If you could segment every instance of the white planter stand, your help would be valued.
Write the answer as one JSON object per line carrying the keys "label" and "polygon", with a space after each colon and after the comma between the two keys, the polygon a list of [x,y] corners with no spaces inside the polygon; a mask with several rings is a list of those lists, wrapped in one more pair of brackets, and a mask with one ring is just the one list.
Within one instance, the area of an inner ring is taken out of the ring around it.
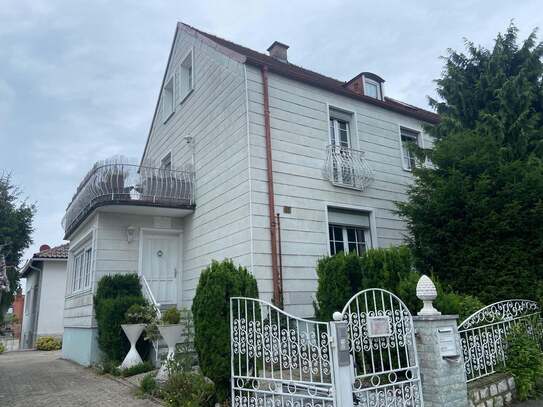
{"label": "white planter stand", "polygon": [[165,361],[162,365],[156,377],[157,381],[161,381],[162,382],[168,380],[168,372],[166,367],[167,361],[174,358],[176,344],[180,342],[182,339],[183,328],[181,324],[177,324],[173,325],[159,325],[158,327],[159,331],[162,336],[168,347],[168,352],[167,357]]}
{"label": "white planter stand", "polygon": [[121,326],[130,343],[131,346],[129,351],[122,363],[119,369],[126,369],[130,367],[134,366],[143,362],[136,348],[136,344],[141,334],[145,328],[145,324],[122,324]]}

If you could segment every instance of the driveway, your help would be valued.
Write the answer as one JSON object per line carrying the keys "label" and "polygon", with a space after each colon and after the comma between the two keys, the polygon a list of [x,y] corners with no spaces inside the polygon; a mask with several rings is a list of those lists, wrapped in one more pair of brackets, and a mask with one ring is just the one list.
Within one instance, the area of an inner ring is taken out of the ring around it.
{"label": "driveway", "polygon": [[158,405],[152,401],[138,399],[133,396],[134,388],[104,376],[99,376],[92,370],[62,359],[59,352],[46,352],[30,351],[28,352],[10,352],[0,355],[0,406],[21,407],[57,406],[61,407],[84,406],[122,406],[155,407]]}

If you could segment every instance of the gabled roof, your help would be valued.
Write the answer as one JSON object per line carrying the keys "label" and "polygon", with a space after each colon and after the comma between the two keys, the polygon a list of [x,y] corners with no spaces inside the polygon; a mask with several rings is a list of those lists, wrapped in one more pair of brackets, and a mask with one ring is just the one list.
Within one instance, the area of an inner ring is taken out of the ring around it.
{"label": "gabled roof", "polygon": [[431,124],[439,123],[439,117],[436,113],[385,97],[384,101],[379,100],[368,96],[357,94],[344,86],[349,82],[344,82],[318,73],[288,62],[284,62],[265,54],[253,50],[216,36],[199,30],[184,23],[179,23],[197,32],[218,44],[226,48],[245,56],[248,64],[259,66],[266,65],[271,72],[323,89],[342,95],[359,100],[421,120]]}
{"label": "gabled roof", "polygon": [[224,50],[228,50],[231,57],[240,56],[242,62],[258,67],[267,66],[269,71],[325,90],[361,101],[423,121],[430,124],[437,124],[441,118],[436,113],[387,97],[383,101],[367,96],[358,94],[346,87],[350,81],[344,82],[307,69],[289,62],[284,62],[230,41],[202,31],[182,22],[178,22],[168,59],[149,132],[142,156],[142,162],[148,146],[155,121],[157,117],[162,91],[171,60],[177,35],[180,29],[186,31],[195,33],[218,46]]}
{"label": "gabled roof", "polygon": [[33,256],[34,259],[67,259],[68,257],[69,244],[64,244],[59,246],[58,246],[39,252],[35,253]]}
{"label": "gabled roof", "polygon": [[58,261],[67,260],[68,258],[69,244],[64,244],[51,248],[36,253],[28,260],[20,271],[21,278],[27,277],[31,270],[34,262],[45,261],[51,260]]}

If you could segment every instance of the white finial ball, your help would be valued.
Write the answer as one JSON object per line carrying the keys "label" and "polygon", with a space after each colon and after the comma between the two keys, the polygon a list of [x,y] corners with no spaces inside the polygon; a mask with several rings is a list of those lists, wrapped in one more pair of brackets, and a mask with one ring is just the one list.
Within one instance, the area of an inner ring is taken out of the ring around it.
{"label": "white finial ball", "polygon": [[333,313],[333,320],[337,322],[339,322],[343,320],[343,314],[341,312],[337,312],[337,311]]}
{"label": "white finial ball", "polygon": [[416,291],[417,296],[420,300],[425,301],[434,301],[437,297],[437,290],[432,280],[426,275],[422,275],[417,284]]}

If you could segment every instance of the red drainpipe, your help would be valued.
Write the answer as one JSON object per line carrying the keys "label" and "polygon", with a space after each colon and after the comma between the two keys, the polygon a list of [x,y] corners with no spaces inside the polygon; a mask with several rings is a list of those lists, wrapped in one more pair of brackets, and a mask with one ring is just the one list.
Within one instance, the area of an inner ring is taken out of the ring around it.
{"label": "red drainpipe", "polygon": [[268,204],[269,213],[272,266],[273,292],[273,301],[276,306],[283,307],[280,276],[278,264],[277,235],[277,225],[275,221],[275,208],[274,191],[273,176],[272,157],[271,134],[269,103],[268,80],[268,67],[262,64],[261,71],[263,86],[264,119],[265,135],[266,152],[267,174]]}

